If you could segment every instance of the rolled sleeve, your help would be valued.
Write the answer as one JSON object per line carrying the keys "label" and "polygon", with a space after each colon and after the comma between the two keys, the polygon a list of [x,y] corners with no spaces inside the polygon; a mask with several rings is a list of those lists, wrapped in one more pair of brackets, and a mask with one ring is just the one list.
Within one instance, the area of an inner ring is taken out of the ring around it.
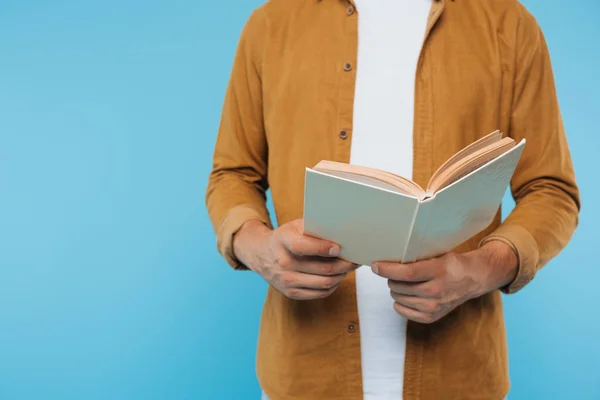
{"label": "rolled sleeve", "polygon": [[513,281],[501,289],[504,293],[509,294],[515,293],[521,289],[531,281],[535,276],[539,262],[539,252],[536,241],[530,233],[522,227],[517,225],[503,225],[492,234],[483,239],[480,243],[481,246],[490,241],[495,240],[500,241],[510,246],[517,256],[518,260],[517,273]]}
{"label": "rolled sleeve", "polygon": [[511,192],[516,204],[514,209],[497,229],[481,241],[481,245],[492,240],[500,240],[510,245],[518,256],[518,272],[513,282],[502,290],[506,293],[515,293],[527,285],[542,268],[568,244],[578,224],[578,216],[580,209],[580,196],[558,102],[548,48],[541,30],[532,16],[521,5],[522,17],[517,31],[516,43],[514,94],[511,113],[509,136],[518,141],[526,138],[527,144],[511,181]]}
{"label": "rolled sleeve", "polygon": [[217,248],[229,265],[236,269],[246,269],[235,256],[233,248],[233,237],[245,222],[256,219],[270,227],[271,223],[266,205],[266,192],[268,188],[267,171],[268,147],[263,121],[262,85],[261,81],[263,48],[266,34],[266,21],[263,7],[259,7],[252,14],[243,29],[236,52],[230,77],[225,96],[222,114],[213,157],[213,166],[209,177],[206,193],[206,203],[209,216],[216,234]]}
{"label": "rolled sleeve", "polygon": [[234,207],[226,214],[217,230],[217,246],[219,251],[223,256],[229,265],[236,269],[244,270],[249,269],[239,261],[236,257],[233,250],[233,237],[239,230],[243,224],[251,220],[258,220],[270,228],[272,227],[269,216],[265,209],[248,204],[243,204]]}

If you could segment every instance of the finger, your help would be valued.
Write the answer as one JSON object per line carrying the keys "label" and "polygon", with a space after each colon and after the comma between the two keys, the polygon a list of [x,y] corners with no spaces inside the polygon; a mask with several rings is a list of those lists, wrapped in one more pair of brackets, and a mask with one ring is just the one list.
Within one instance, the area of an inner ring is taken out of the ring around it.
{"label": "finger", "polygon": [[421,311],[410,308],[396,302],[394,305],[394,310],[400,315],[408,319],[419,323],[428,324],[435,322],[436,319],[433,315],[425,313]]}
{"label": "finger", "polygon": [[372,267],[373,272],[380,276],[397,281],[412,282],[425,282],[434,279],[438,270],[439,270],[441,261],[437,259],[430,259],[428,260],[420,261],[413,263],[406,264],[391,262],[378,262],[373,264]]}
{"label": "finger", "polygon": [[430,299],[425,299],[413,296],[409,296],[391,292],[391,295],[395,302],[405,307],[422,312],[426,314],[430,314],[435,315],[439,310],[439,304],[436,300]]}
{"label": "finger", "polygon": [[394,281],[396,280],[388,280],[388,285],[391,291],[398,294],[420,297],[421,298],[427,298],[438,299],[442,297],[443,293],[443,288],[441,283],[435,279],[425,282],[412,282]]}
{"label": "finger", "polygon": [[283,291],[282,294],[287,297],[294,300],[310,300],[321,299],[330,296],[336,290],[338,286],[337,286],[327,290],[318,290],[299,288],[288,288]]}
{"label": "finger", "polygon": [[344,260],[338,259],[325,258],[307,257],[308,258],[301,257],[296,259],[297,264],[295,270],[301,272],[314,275],[330,276],[335,275],[345,274],[358,268],[359,266]]}
{"label": "finger", "polygon": [[339,286],[346,274],[335,275],[331,276],[322,276],[309,274],[298,272],[287,272],[281,276],[281,282],[284,287],[320,290],[328,290],[333,288]]}
{"label": "finger", "polygon": [[283,245],[293,254],[299,256],[309,256],[332,257],[337,257],[340,252],[340,248],[338,245],[331,242],[300,234],[301,233],[294,233],[283,236]]}

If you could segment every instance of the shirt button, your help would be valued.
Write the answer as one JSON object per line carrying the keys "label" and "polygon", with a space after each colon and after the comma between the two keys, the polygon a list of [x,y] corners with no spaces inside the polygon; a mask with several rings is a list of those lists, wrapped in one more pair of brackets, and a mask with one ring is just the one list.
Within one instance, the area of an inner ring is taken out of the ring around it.
{"label": "shirt button", "polygon": [[353,323],[349,323],[347,327],[347,331],[350,333],[354,333],[356,330],[356,325]]}
{"label": "shirt button", "polygon": [[339,137],[342,139],[347,139],[348,135],[348,132],[345,130],[341,130],[339,133]]}
{"label": "shirt button", "polygon": [[352,69],[352,64],[350,63],[345,63],[344,66],[344,70],[347,71],[351,71]]}
{"label": "shirt button", "polygon": [[350,6],[347,8],[347,12],[348,16],[350,16],[354,14],[355,10],[356,9],[352,6]]}

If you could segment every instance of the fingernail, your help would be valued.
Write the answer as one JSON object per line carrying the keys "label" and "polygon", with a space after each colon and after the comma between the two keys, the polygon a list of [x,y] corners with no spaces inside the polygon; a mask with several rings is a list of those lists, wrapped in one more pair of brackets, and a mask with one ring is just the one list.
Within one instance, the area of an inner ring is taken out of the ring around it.
{"label": "fingernail", "polygon": [[373,264],[372,267],[372,271],[376,274],[378,274],[378,266],[377,264]]}
{"label": "fingernail", "polygon": [[329,255],[333,257],[339,256],[340,252],[340,251],[339,247],[335,246],[332,246],[329,251]]}

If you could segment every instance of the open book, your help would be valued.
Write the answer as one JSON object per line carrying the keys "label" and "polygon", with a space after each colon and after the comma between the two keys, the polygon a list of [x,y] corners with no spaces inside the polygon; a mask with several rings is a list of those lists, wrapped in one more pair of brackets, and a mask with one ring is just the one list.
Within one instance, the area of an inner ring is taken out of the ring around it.
{"label": "open book", "polygon": [[329,161],[322,161],[312,168],[306,168],[304,208],[304,233],[338,243],[342,248],[341,258],[363,265],[369,265],[375,261],[395,261],[410,262],[443,254],[486,228],[494,219],[525,145],[525,139],[518,143],[496,130],[466,147],[447,160],[432,176],[426,188],[421,187],[409,179],[389,172],[367,167]]}

